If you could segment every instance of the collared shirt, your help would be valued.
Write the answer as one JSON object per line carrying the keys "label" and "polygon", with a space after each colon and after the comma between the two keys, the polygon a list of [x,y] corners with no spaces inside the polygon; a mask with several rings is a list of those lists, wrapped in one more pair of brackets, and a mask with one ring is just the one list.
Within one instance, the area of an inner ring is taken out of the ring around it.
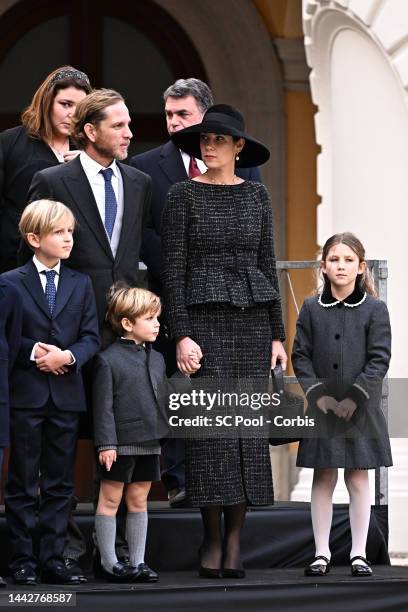
{"label": "collared shirt", "polygon": [[56,272],[54,279],[56,290],[58,289],[61,261],[58,262],[55,267],[51,268],[48,267],[44,264],[38,260],[35,254],[33,257],[33,262],[38,272],[40,279],[44,291],[45,293],[47,279],[45,274],[43,272],[52,270]]}
{"label": "collared shirt", "polygon": [[[46,265],[39,261],[35,254],[32,261],[38,272],[41,283],[44,292],[45,294],[47,280],[46,275],[42,272],[50,271],[52,270],[56,272],[54,279],[56,290],[58,290],[59,278],[60,274],[61,260],[52,268],[47,267]],[[30,361],[35,361],[35,354],[38,343],[37,341],[33,347],[30,357]],[[76,360],[71,351],[69,351],[71,355],[71,361],[69,365],[75,364]]]}
{"label": "collared shirt", "polygon": [[[191,156],[184,152],[180,150],[180,151],[187,175],[188,175]],[[207,171],[207,167],[205,164],[201,159],[197,158],[196,159],[198,168],[202,174]]]}
{"label": "collared shirt", "polygon": [[[83,150],[80,155],[80,161],[91,187],[103,224],[105,225],[105,180],[100,171],[107,169],[93,159],[86,153]],[[124,192],[122,175],[117,165],[115,159],[109,167],[113,172],[111,183],[116,197],[117,205],[117,211],[110,244],[113,255],[115,256],[118,248],[123,219],[124,203]],[[108,233],[107,236],[109,241]]]}

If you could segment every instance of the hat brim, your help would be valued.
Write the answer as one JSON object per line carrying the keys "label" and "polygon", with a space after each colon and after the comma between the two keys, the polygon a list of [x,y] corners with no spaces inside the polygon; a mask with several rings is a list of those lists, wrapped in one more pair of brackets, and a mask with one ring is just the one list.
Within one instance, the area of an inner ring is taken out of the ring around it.
{"label": "hat brim", "polygon": [[223,126],[216,122],[207,121],[191,126],[172,134],[171,139],[178,148],[195,158],[202,159],[200,144],[200,133],[209,133],[222,134],[245,139],[245,144],[242,150],[239,154],[239,159],[236,163],[236,167],[253,167],[262,165],[269,159],[270,153],[266,146],[249,135],[231,126]]}

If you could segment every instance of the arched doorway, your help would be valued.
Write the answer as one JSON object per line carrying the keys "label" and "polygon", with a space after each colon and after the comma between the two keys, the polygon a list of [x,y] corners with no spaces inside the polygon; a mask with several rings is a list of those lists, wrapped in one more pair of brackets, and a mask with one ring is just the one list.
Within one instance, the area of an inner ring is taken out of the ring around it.
{"label": "arched doorway", "polygon": [[204,80],[208,80],[201,60],[192,42],[177,22],[162,8],[149,0],[138,2],[127,0],[116,3],[106,0],[73,0],[67,4],[49,0],[20,0],[0,17],[0,82],[11,84],[3,88],[0,104],[0,130],[17,125],[21,111],[29,102],[37,86],[49,72],[59,65],[70,64],[85,71],[95,87],[112,87],[124,95],[131,113],[135,136],[133,140],[131,154],[165,140],[166,134],[163,118],[162,91],[179,76],[195,76]]}

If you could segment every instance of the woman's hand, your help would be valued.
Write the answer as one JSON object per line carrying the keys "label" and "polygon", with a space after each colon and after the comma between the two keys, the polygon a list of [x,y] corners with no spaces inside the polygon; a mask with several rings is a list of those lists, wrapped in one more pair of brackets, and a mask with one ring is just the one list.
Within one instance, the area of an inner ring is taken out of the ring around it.
{"label": "woman's hand", "polygon": [[321,411],[326,415],[329,410],[333,412],[338,416],[337,414],[338,410],[338,403],[336,399],[330,396],[323,395],[316,402],[316,404]]}
{"label": "woman's hand", "polygon": [[189,337],[181,337],[177,342],[176,355],[178,369],[185,375],[189,375],[194,373],[201,367],[199,363],[202,357],[202,352],[200,346]]}
{"label": "woman's hand", "polygon": [[282,342],[279,340],[272,340],[272,345],[271,369],[275,368],[277,360],[279,360],[281,364],[282,370],[286,371],[287,363],[288,359],[284,348]]}
{"label": "woman's hand", "polygon": [[106,450],[99,452],[99,461],[101,465],[105,465],[106,471],[110,471],[112,464],[116,461],[117,457],[117,452],[113,449],[109,449],[111,450]]}

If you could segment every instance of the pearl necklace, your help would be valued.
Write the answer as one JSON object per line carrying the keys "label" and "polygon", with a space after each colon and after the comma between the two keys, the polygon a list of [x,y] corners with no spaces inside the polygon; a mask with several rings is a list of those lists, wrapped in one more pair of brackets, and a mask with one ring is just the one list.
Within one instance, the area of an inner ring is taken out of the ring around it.
{"label": "pearl necklace", "polygon": [[231,182],[225,183],[227,182],[218,181],[210,176],[208,173],[208,170],[204,172],[204,174],[210,182],[211,184],[224,185],[233,185],[237,184],[238,178],[235,174],[233,175],[232,180],[232,184]]}

